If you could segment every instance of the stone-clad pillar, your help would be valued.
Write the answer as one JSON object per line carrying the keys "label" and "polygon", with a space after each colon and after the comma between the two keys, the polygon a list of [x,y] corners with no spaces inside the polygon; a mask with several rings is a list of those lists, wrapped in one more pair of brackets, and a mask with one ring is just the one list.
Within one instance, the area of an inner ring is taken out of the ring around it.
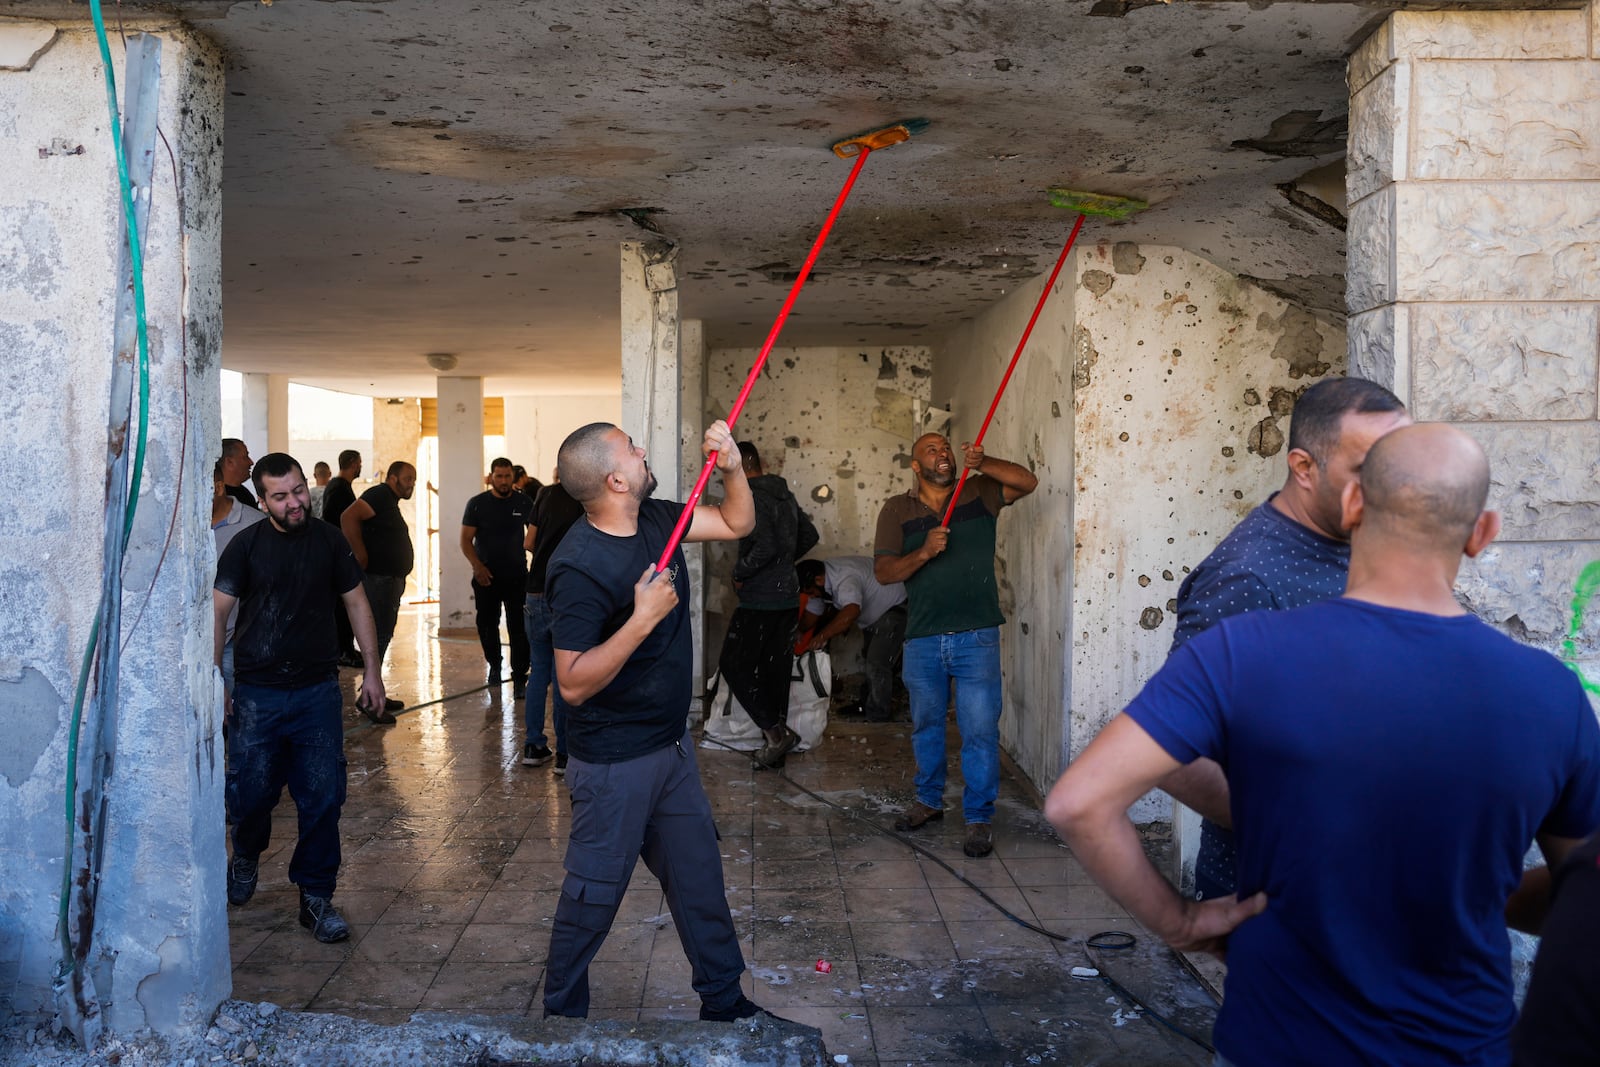
{"label": "stone-clad pillar", "polygon": [[[1455,423],[1485,444],[1494,470],[1490,504],[1504,515],[1502,538],[1463,572],[1460,587],[1475,612],[1521,638],[1554,649],[1567,631],[1574,580],[1585,563],[1600,558],[1600,397],[1600,25],[1600,8],[1583,11],[1404,12],[1392,16],[1351,58],[1349,336],[1352,371],[1392,385],[1420,419]],[[1598,625],[1586,628],[1591,653]]]}
{"label": "stone-clad pillar", "polygon": [[[224,881],[223,754],[219,690],[212,667],[213,538],[209,528],[210,474],[220,436],[219,367],[222,330],[220,271],[223,69],[221,53],[176,24],[124,21],[128,35],[145,29],[160,40],[156,118],[173,151],[156,150],[144,244],[150,371],[149,444],[121,581],[121,631],[100,647],[120,648],[117,701],[100,730],[89,722],[77,755],[79,829],[71,871],[84,871],[86,843],[100,854],[98,898],[84,966],[107,1030],[175,1032],[202,1027],[231,989]],[[75,682],[100,599],[114,318],[118,293],[122,211],[100,56],[94,32],[83,24],[0,23],[0,57],[23,55],[0,71],[0,380],[0,455],[9,492],[0,525],[0,873],[0,1002],[24,1018],[49,1019],[57,1007],[50,985],[58,959],[57,905],[64,867],[64,798]],[[82,810],[99,751],[113,751],[105,813]],[[124,47],[112,47],[119,91],[125,91]],[[76,902],[70,931],[79,939],[88,925]]]}

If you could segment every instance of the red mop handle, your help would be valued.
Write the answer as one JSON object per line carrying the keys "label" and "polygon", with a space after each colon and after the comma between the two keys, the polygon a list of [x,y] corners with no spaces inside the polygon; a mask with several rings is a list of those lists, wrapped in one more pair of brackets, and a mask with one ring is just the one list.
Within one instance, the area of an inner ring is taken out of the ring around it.
{"label": "red mop handle", "polygon": [[[1085,215],[1080,213],[1075,224],[1040,296],[990,406],[976,438],[973,442],[973,447],[980,447],[987,430],[1037,320],[1085,220]],[[948,527],[955,506],[970,470],[964,464],[961,475],[944,511],[941,521],[941,527]]]}
{"label": "red mop handle", "polygon": [[[872,148],[863,145],[850,174],[839,193],[768,334],[765,342],[726,419],[731,432],[799,294]],[[718,457],[718,453],[712,450],[706,461],[656,565],[657,572],[663,572],[684,535]]]}

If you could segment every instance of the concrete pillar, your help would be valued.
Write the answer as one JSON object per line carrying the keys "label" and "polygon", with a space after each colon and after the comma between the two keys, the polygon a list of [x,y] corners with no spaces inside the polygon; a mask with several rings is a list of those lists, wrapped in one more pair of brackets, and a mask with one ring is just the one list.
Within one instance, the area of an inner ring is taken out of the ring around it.
{"label": "concrete pillar", "polygon": [[439,476],[440,626],[447,629],[474,627],[475,614],[471,571],[458,546],[461,520],[468,499],[484,490],[485,463],[483,435],[483,386],[481,377],[442,377],[438,378],[437,405],[439,437]]}
{"label": "concrete pillar", "polygon": [[680,484],[681,466],[679,453],[681,368],[679,357],[678,295],[675,270],[676,246],[663,241],[621,243],[621,310],[622,428],[647,447],[647,458],[658,481],[657,495],[665,499],[681,499],[693,483]]}
{"label": "concrete pillar", "polygon": [[[374,398],[373,403],[373,442],[368,471],[375,479],[386,477],[388,466],[395,461],[405,461],[417,467],[421,432],[420,404],[416,398]],[[400,502],[401,513],[410,530],[416,564],[408,584],[408,593],[427,586],[426,571],[429,562],[426,555],[428,516],[426,484],[420,478],[412,500]]]}
{"label": "concrete pillar", "polygon": [[253,458],[275,450],[270,447],[270,394],[269,375],[261,373],[246,373],[241,375],[242,425],[241,434]]}
{"label": "concrete pillar", "polygon": [[[16,33],[35,33],[39,49],[24,69],[0,69],[1,232],[8,248],[0,263],[0,381],[0,448],[12,483],[52,487],[48,494],[13,493],[0,517],[0,696],[0,872],[0,996],[19,1016],[46,1019],[56,1010],[50,986],[58,958],[57,909],[64,868],[83,872],[87,845],[102,856],[91,933],[76,894],[71,929],[88,951],[82,974],[92,981],[104,1027],[115,1032],[181,1032],[203,1027],[231,987],[225,902],[220,691],[211,668],[213,540],[206,520],[219,415],[222,57],[211,45],[170,23],[160,26],[158,122],[171,144],[176,164],[157,146],[144,244],[150,352],[150,428],[136,516],[123,566],[121,626],[100,648],[121,648],[117,702],[103,718],[88,717],[77,758],[80,806],[101,753],[112,752],[105,812],[79,810],[76,854],[63,857],[63,801],[75,681],[100,598],[114,314],[117,302],[122,213],[97,43],[84,24],[0,23],[0,56]],[[121,43],[113,47],[119,91],[127,90]],[[124,19],[130,36],[143,26]]]}
{"label": "concrete pillar", "polygon": [[[1600,362],[1600,112],[1600,7],[1584,11],[1405,12],[1392,15],[1353,55],[1348,68],[1352,95],[1349,160],[1349,339],[1352,370],[1391,385],[1420,419],[1456,423],[1486,446],[1494,472],[1490,504],[1502,512],[1505,527],[1498,542],[1463,570],[1460,588],[1477,614],[1528,641],[1554,650],[1567,632],[1574,581],[1585,564],[1600,557],[1600,496],[1594,479],[1600,434],[1597,378]],[[1599,626],[1588,625],[1579,644],[1592,660]]]}
{"label": "concrete pillar", "polygon": [[[289,376],[284,374],[268,374],[267,379],[267,402],[266,409],[267,449],[271,452],[289,452]],[[305,464],[311,462],[300,457]]]}

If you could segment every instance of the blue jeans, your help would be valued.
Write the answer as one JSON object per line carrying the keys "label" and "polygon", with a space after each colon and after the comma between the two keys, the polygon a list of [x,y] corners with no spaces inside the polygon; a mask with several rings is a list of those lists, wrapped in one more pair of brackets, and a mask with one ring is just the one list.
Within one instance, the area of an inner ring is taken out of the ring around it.
{"label": "blue jeans", "polygon": [[566,752],[566,706],[561,698],[554,674],[552,624],[552,614],[544,595],[531,593],[526,596],[523,615],[530,654],[525,710],[525,739],[541,746],[548,745],[545,724],[546,690],[551,694],[551,718],[557,752]]}
{"label": "blue jeans", "polygon": [[966,822],[991,823],[999,784],[998,723],[1001,711],[1001,679],[998,626],[958,633],[911,638],[904,645],[902,676],[909,694],[912,720],[912,744],[917,770],[915,781],[917,800],[931,807],[942,808],[946,773],[946,717],[952,680],[956,688],[956,719],[961,738],[961,771],[964,779],[963,812]]}
{"label": "blue jeans", "polygon": [[236,680],[233,695],[233,720],[228,743],[228,785],[234,819],[234,855],[256,860],[269,844],[272,815],[286,784],[298,810],[298,838],[288,870],[288,879],[311,896],[329,897],[334,893],[341,856],[338,822],[346,794],[346,759],[343,748],[342,695],[336,678],[295,689],[258,686]]}

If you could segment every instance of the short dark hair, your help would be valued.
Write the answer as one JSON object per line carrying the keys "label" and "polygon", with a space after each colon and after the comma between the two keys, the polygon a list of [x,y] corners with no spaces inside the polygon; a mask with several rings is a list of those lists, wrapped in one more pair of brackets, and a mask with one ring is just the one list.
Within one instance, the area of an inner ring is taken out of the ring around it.
{"label": "short dark hair", "polygon": [[1308,389],[1296,402],[1291,415],[1288,449],[1301,449],[1322,466],[1338,443],[1343,417],[1349,414],[1376,414],[1405,411],[1405,405],[1387,388],[1366,379],[1347,377],[1322,381]]}
{"label": "short dark hair", "polygon": [[520,479],[527,476],[526,468],[522,465],[518,464],[513,464],[513,472],[514,478]]}
{"label": "short dark hair", "polygon": [[797,578],[802,592],[809,592],[817,580],[825,576],[825,566],[822,560],[806,559],[797,562],[796,566]]}
{"label": "short dark hair", "polygon": [[359,451],[354,449],[347,449],[340,452],[337,459],[340,470],[346,469],[362,459]]}
{"label": "short dark hair", "polygon": [[394,460],[389,466],[386,473],[386,479],[396,477],[403,473],[405,470],[413,468],[413,464],[404,460]]}
{"label": "short dark hair", "polygon": [[490,471],[501,468],[511,468],[515,471],[515,466],[509,458],[503,456],[494,458],[490,464]]}
{"label": "short dark hair", "polygon": [[598,496],[610,471],[604,437],[618,427],[606,422],[595,422],[579,428],[567,436],[558,450],[557,472],[561,483],[575,500],[586,503]]}
{"label": "short dark hair", "polygon": [[274,452],[266,455],[257,460],[252,470],[252,480],[257,496],[264,495],[263,477],[282,477],[294,472],[299,472],[304,480],[303,469],[298,461],[286,453]]}
{"label": "short dark hair", "polygon": [[738,441],[737,446],[741,456],[742,464],[747,468],[754,468],[759,469],[762,465],[760,454],[756,446],[751,441]]}
{"label": "short dark hair", "polygon": [[244,440],[229,437],[231,438],[223,438],[221,442],[221,455],[225,460],[236,448],[248,450]]}
{"label": "short dark hair", "polygon": [[318,461],[314,464],[313,471],[314,474],[320,474],[326,471],[332,474],[328,464],[326,461]]}

